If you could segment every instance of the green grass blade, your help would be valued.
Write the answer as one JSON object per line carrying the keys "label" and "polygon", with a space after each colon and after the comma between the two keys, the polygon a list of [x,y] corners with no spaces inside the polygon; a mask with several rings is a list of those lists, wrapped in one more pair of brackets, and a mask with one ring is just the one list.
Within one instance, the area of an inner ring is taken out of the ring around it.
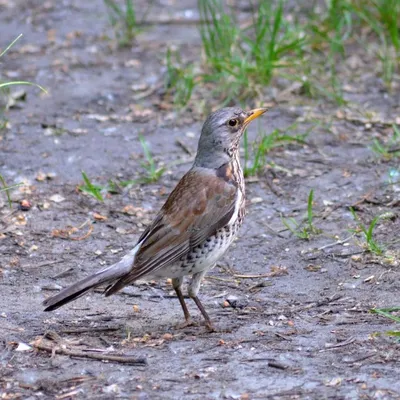
{"label": "green grass blade", "polygon": [[12,202],[11,197],[9,191],[12,189],[19,187],[23,185],[23,183],[16,184],[9,186],[8,187],[2,175],[0,175],[0,180],[3,186],[4,187],[0,188],[0,192],[5,192],[7,197],[8,203],[10,208],[12,208]]}
{"label": "green grass blade", "polygon": [[85,172],[81,171],[84,182],[85,182],[85,186],[82,185],[78,188],[82,191],[94,197],[98,200],[102,202],[104,201],[104,200],[100,192],[101,192],[102,187],[94,185],[92,183]]}
{"label": "green grass blade", "polygon": [[378,314],[386,317],[396,322],[399,322],[400,324],[400,317],[395,316],[390,313],[394,312],[398,312],[400,311],[400,307],[391,307],[391,308],[371,309],[370,312]]}
{"label": "green grass blade", "polygon": [[104,0],[105,4],[117,15],[118,15],[118,17],[122,18],[124,13],[123,12],[122,10],[114,0]]}
{"label": "green grass blade", "polygon": [[41,86],[38,84],[26,81],[14,81],[10,82],[0,83],[0,89],[11,86],[20,85],[36,86],[37,87],[45,93],[47,93],[46,89],[45,89]]}
{"label": "green grass blade", "polygon": [[313,223],[313,199],[314,189],[310,190],[308,198],[307,210],[308,224],[310,229],[312,229]]}
{"label": "green grass blade", "polygon": [[20,34],[11,42],[12,43],[8,45],[5,50],[0,53],[0,58],[17,42],[23,35],[24,34]]}

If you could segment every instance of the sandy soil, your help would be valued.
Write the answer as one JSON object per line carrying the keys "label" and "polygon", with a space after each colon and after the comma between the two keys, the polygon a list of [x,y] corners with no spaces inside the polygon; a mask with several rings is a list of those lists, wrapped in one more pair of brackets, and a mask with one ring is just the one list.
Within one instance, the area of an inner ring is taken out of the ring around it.
{"label": "sandy soil", "polygon": [[[219,331],[209,334],[203,326],[180,329],[175,328],[184,318],[169,282],[141,283],[107,299],[97,292],[50,314],[42,311],[41,301],[75,280],[119,259],[134,243],[192,161],[201,124],[196,113],[160,109],[159,90],[138,101],[132,86],[144,83],[149,88],[162,84],[165,68],[162,63],[167,41],[190,53],[189,47],[201,45],[194,25],[161,25],[149,27],[140,37],[139,45],[127,50],[113,50],[103,34],[110,34],[103,2],[37,1],[0,1],[0,35],[2,47],[22,31],[24,37],[1,62],[2,77],[33,80],[48,88],[50,96],[39,95],[36,89],[25,87],[27,98],[7,113],[11,129],[0,131],[0,171],[8,183],[27,182],[27,186],[12,193],[14,204],[11,212],[2,192],[0,202],[0,398],[47,399],[93,398],[176,399],[377,399],[400,398],[400,344],[384,333],[397,327],[387,319],[369,312],[370,308],[399,306],[400,276],[397,235],[400,186],[388,184],[388,171],[398,167],[398,160],[381,162],[370,149],[372,138],[386,138],[391,129],[387,122],[399,115],[399,92],[388,96],[376,81],[362,87],[358,94],[348,93],[350,99],[381,114],[381,121],[370,126],[337,113],[335,106],[309,101],[305,105],[280,102],[248,134],[254,140],[258,129],[268,133],[299,123],[293,134],[305,133],[312,124],[304,118],[312,112],[325,122],[311,131],[304,144],[292,144],[275,149],[268,157],[281,169],[268,170],[247,182],[248,216],[240,236],[219,266],[206,278],[200,294]],[[139,134],[145,135],[157,162],[168,167],[160,182],[126,188],[100,202],[77,191],[82,169],[97,183],[106,185],[108,181],[135,179],[142,173]],[[375,215],[391,212],[391,217],[380,221],[375,230],[377,242],[385,243],[392,256],[392,261],[364,252],[362,236],[350,237],[356,224],[348,209],[352,205],[367,225]],[[314,188],[314,224],[322,232],[304,241],[285,229],[280,216],[300,218],[306,213],[308,192]],[[84,358],[82,352],[102,356],[116,353],[126,358],[114,361]],[[169,7],[171,16],[185,9],[196,10],[194,1]],[[33,345],[78,352],[74,355],[52,354]],[[21,199],[28,199],[33,205],[27,212],[17,209]],[[65,236],[70,227],[79,228],[71,237]],[[189,304],[193,314],[201,321],[193,304]]]}

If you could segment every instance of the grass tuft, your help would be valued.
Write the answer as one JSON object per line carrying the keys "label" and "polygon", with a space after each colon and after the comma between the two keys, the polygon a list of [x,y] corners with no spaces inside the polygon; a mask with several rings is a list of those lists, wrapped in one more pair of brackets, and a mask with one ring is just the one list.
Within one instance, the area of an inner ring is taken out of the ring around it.
{"label": "grass tuft", "polygon": [[143,150],[145,161],[141,162],[141,166],[142,166],[145,172],[141,178],[133,180],[122,181],[118,183],[123,187],[136,184],[144,184],[153,183],[158,181],[165,171],[165,167],[158,167],[151,153],[148,145],[146,141],[142,135],[139,135],[139,140]]}
{"label": "grass tuft", "polygon": [[[26,81],[9,81],[7,82],[0,82],[0,90],[2,91],[16,85],[26,85],[35,86],[47,94],[47,91],[41,86],[35,83],[30,82]],[[0,181],[2,185],[0,192],[5,192],[6,194],[8,203],[10,208],[12,207],[12,203],[10,194],[10,190],[11,190],[24,184],[20,183],[14,185],[8,186],[7,185],[2,175],[0,175]],[[6,54],[10,49],[10,48],[24,35],[20,34],[0,53],[0,58]],[[7,120],[1,118],[0,123],[0,130],[6,128],[7,124]]]}
{"label": "grass tuft", "polygon": [[[282,218],[282,222],[287,229],[293,234],[299,238],[306,240],[310,240],[311,236],[321,233],[321,230],[314,225],[313,218],[314,220],[313,206],[314,190],[312,189],[309,193],[307,203],[307,213],[305,221],[300,223],[293,218]],[[304,222],[307,224],[304,226]]]}
{"label": "grass tuft", "polygon": [[[305,144],[305,140],[312,128],[304,134],[297,134],[293,136],[289,135],[288,132],[297,128],[298,124],[296,123],[290,126],[283,131],[276,128],[270,135],[265,134],[261,135],[259,133],[259,138],[251,144],[248,141],[247,131],[244,134],[244,176],[247,177],[256,175],[262,171],[266,164],[266,157],[269,152],[275,148],[283,146],[290,143]],[[250,156],[254,153],[254,157]]]}
{"label": "grass tuft", "polygon": [[78,189],[83,192],[86,193],[91,196],[102,202],[104,202],[103,196],[101,195],[101,191],[105,189],[103,186],[101,186],[93,184],[87,175],[84,171],[81,171],[83,180],[84,180],[84,184],[78,186]]}
{"label": "grass tuft", "polygon": [[400,132],[399,128],[395,125],[393,125],[393,135],[389,139],[388,143],[382,143],[384,142],[377,140],[379,139],[374,139],[372,144],[371,149],[374,153],[386,160],[389,160],[395,157],[400,156]]}
{"label": "grass tuft", "polygon": [[10,190],[14,189],[23,185],[23,183],[20,183],[8,186],[6,183],[6,182],[2,175],[0,175],[0,181],[2,185],[2,187],[0,187],[0,192],[5,192],[6,194],[8,203],[10,208],[12,208],[12,202],[10,194]]}
{"label": "grass tuft", "polygon": [[253,18],[249,26],[241,26],[235,15],[224,8],[221,1],[215,0],[198,0],[201,21],[200,30],[207,68],[203,76],[205,82],[218,82],[218,90],[222,92],[226,103],[240,100],[244,101],[259,93],[262,86],[268,85],[277,70],[291,68],[299,63],[299,55],[305,42],[301,32],[296,28],[296,24],[285,20],[283,12],[283,1],[279,1],[277,5],[273,5],[269,2],[261,2],[257,10],[253,10]]}
{"label": "grass tuft", "polygon": [[133,0],[125,0],[124,6],[120,6],[116,0],[103,0],[106,6],[108,11],[109,22],[113,29],[119,46],[124,47],[131,46],[137,35],[143,30],[141,24],[149,12],[152,5],[151,1],[148,2],[148,6],[140,22],[138,21],[136,11]]}
{"label": "grass tuft", "polygon": [[152,183],[158,181],[165,171],[165,167],[159,167],[157,166],[151,153],[149,147],[147,143],[142,135],[140,135],[139,140],[142,147],[145,158],[145,161],[140,163],[146,172],[146,174],[140,179],[140,183]]}
{"label": "grass tuft", "polygon": [[[392,307],[388,308],[379,308],[371,309],[370,312],[373,313],[380,315],[392,320],[393,321],[400,323],[400,307]],[[399,337],[400,339],[400,331],[388,331],[385,333],[389,336]],[[399,315],[393,315],[393,313],[397,313]]]}
{"label": "grass tuft", "polygon": [[166,62],[167,70],[165,82],[165,86],[167,93],[172,93],[173,103],[179,107],[183,107],[187,105],[192,95],[193,90],[195,86],[195,77],[193,70],[190,66],[182,66],[182,63],[178,53],[174,53],[168,48],[166,55]]}
{"label": "grass tuft", "polygon": [[357,230],[354,232],[362,232],[365,240],[365,244],[366,250],[370,252],[379,256],[384,253],[384,249],[374,238],[374,229],[380,218],[379,215],[373,218],[368,227],[362,223],[359,217],[351,206],[350,211],[353,217],[357,224]]}
{"label": "grass tuft", "polygon": [[400,0],[331,0],[316,4],[303,14],[288,8],[285,0],[259,2],[257,6],[250,3],[249,12],[245,14],[247,18],[243,20],[230,3],[219,0],[198,0],[198,7],[201,20],[199,26],[204,58],[199,66],[200,72],[194,76],[193,69],[174,69],[169,64],[169,75],[174,74],[176,78],[176,85],[181,81],[182,100],[174,98],[174,103],[178,105],[189,102],[195,84],[201,83],[214,98],[224,105],[230,104],[245,103],[254,99],[265,97],[266,93],[265,87],[271,84],[275,78],[281,78],[279,82],[289,86],[292,81],[299,83],[301,93],[308,96],[326,98],[340,105],[346,105],[344,83],[354,84],[354,80],[359,78],[347,68],[349,58],[353,56],[362,59],[365,54],[371,65],[375,65],[371,53],[378,57],[378,68],[373,68],[374,72],[381,76],[389,90],[400,68],[400,31],[397,24],[400,19]]}

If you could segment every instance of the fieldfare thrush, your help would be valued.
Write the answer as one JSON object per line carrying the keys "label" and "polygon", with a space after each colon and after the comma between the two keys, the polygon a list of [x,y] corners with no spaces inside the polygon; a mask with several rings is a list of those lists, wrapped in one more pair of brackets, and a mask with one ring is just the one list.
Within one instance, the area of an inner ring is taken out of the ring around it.
{"label": "fieldfare thrush", "polygon": [[264,107],[246,112],[238,108],[222,108],[209,116],[204,123],[199,141],[197,153],[192,168],[184,175],[170,195],[150,226],[144,231],[134,248],[117,263],[81,280],[44,301],[45,311],[51,311],[83,295],[91,289],[107,283],[104,295],[108,296],[139,279],[153,280],[163,278],[172,278],[172,284],[182,307],[186,323],[190,323],[190,315],[182,293],[183,277],[191,274],[192,278],[188,288],[189,297],[193,299],[203,316],[209,329],[213,329],[211,320],[198,297],[201,280],[223,255],[229,247],[243,222],[245,211],[245,185],[239,158],[239,144],[241,136],[249,123],[267,111]]}

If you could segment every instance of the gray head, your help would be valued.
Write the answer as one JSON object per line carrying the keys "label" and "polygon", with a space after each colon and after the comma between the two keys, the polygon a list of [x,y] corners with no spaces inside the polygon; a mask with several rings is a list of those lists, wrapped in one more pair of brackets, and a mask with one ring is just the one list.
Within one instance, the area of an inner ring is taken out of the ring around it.
{"label": "gray head", "polygon": [[239,108],[228,107],[220,109],[209,115],[203,126],[199,141],[197,154],[194,164],[196,166],[208,168],[218,168],[229,161],[233,157],[237,154],[240,139],[244,131],[250,122],[266,112],[266,108],[255,109],[247,112]]}

